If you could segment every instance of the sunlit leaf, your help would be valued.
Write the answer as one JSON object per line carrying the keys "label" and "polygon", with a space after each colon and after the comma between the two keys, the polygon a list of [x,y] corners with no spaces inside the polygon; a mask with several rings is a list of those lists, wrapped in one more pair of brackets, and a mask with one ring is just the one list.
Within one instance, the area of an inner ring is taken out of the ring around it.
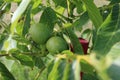
{"label": "sunlit leaf", "polygon": [[38,8],[40,3],[41,3],[42,0],[33,0],[34,2],[32,9]]}
{"label": "sunlit leaf", "polygon": [[42,6],[41,7],[42,3],[41,5],[42,0],[33,0],[32,13],[35,14],[39,12],[40,10],[41,12]]}

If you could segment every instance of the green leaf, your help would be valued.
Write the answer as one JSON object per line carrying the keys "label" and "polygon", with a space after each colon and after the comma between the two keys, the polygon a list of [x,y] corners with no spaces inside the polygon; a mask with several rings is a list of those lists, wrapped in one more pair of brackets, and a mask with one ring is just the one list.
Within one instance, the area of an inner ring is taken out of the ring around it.
{"label": "green leaf", "polygon": [[80,64],[78,60],[76,60],[78,59],[74,60],[70,62],[70,60],[67,61],[69,62],[67,62],[64,70],[64,74],[62,80],[80,80]]}
{"label": "green leaf", "polygon": [[81,0],[72,0],[72,1],[76,6],[77,10],[77,14],[78,12],[79,14],[83,12],[84,11],[83,8],[83,4]]}
{"label": "green leaf", "polygon": [[27,8],[26,17],[25,15],[25,20],[22,33],[23,33],[24,37],[25,36],[26,32],[27,34],[30,26],[31,16],[31,10],[32,6],[31,5]]}
{"label": "green leaf", "polygon": [[57,58],[55,60],[51,62],[49,70],[50,74],[49,72],[48,80],[80,80],[80,64],[79,60],[75,57],[75,59],[74,61],[72,54],[71,57],[72,55],[71,59],[70,57],[63,59],[55,57]]}
{"label": "green leaf", "polygon": [[68,27],[67,29],[66,27],[66,31],[71,41],[72,45],[74,49],[74,53],[77,54],[84,54],[83,50],[78,38],[74,32],[72,27]]}
{"label": "green leaf", "polygon": [[[61,15],[64,13],[65,8],[58,6],[60,7],[56,7],[55,10],[55,11]],[[57,15],[57,16],[61,18],[61,16]]]}
{"label": "green leaf", "polygon": [[99,80],[97,74],[93,73],[95,74],[83,73],[82,80]]}
{"label": "green leaf", "polygon": [[19,19],[26,9],[28,5],[31,1],[32,0],[22,0],[22,1],[17,9],[14,13],[12,18],[11,21],[12,25],[11,23],[11,29],[10,29],[12,34],[15,32],[16,26],[18,22]]}
{"label": "green leaf", "polygon": [[5,39],[5,36],[1,35],[0,36],[0,51],[2,49],[3,43]]}
{"label": "green leaf", "polygon": [[120,80],[120,73],[119,75],[120,71],[120,56],[119,58],[114,60],[113,62],[107,70],[107,73],[111,79],[112,80]]}
{"label": "green leaf", "polygon": [[39,22],[44,24],[50,28],[50,30],[53,30],[55,24],[57,20],[57,17],[55,12],[52,8],[48,7],[47,7],[42,14]]}
{"label": "green leaf", "polygon": [[63,77],[62,80],[74,80],[75,76],[74,78],[74,73],[72,69],[72,64],[70,63],[66,63],[66,64]]}
{"label": "green leaf", "polygon": [[28,66],[32,68],[34,67],[34,63],[31,57],[23,54],[17,53],[13,53],[12,56],[16,58],[18,60],[19,60],[22,65],[24,65]]}
{"label": "green leaf", "polygon": [[41,8],[44,8],[42,4],[41,5],[42,0],[33,0],[32,4],[33,2],[32,10],[33,11],[31,11],[33,15],[37,13],[43,9]]}
{"label": "green leaf", "polygon": [[[66,63],[65,62],[67,61],[62,60],[64,61],[61,60],[57,60],[59,61],[55,61],[55,63],[53,67],[51,72],[50,73],[48,77],[48,80],[62,80],[63,75],[63,71],[65,67]],[[55,75],[56,75],[56,76],[55,77]]]}
{"label": "green leaf", "polygon": [[112,59],[116,59],[116,58],[120,57],[120,42],[119,42],[114,45],[112,47],[107,55],[108,56],[112,58]]}
{"label": "green leaf", "polygon": [[19,50],[23,52],[28,52],[29,51],[27,45],[17,44],[18,51]]}
{"label": "green leaf", "polygon": [[98,29],[103,22],[102,16],[101,16],[99,11],[96,6],[93,2],[93,0],[82,0],[82,1],[84,4],[86,8],[90,18],[92,21],[95,27]]}
{"label": "green leaf", "polygon": [[80,16],[80,18],[76,20],[73,24],[73,27],[74,25],[76,29],[79,30],[84,26],[82,25],[84,25],[88,22],[89,18],[88,14],[89,13],[85,12]]}
{"label": "green leaf", "polygon": [[115,4],[120,2],[120,0],[109,0],[111,1],[110,4],[111,6],[111,4]]}
{"label": "green leaf", "polygon": [[44,66],[45,66],[41,58],[39,57],[34,57],[33,60],[34,60],[35,66],[36,66],[40,69]]}
{"label": "green leaf", "polygon": [[67,0],[53,0],[56,5],[57,6],[61,6],[65,8],[67,7]]}
{"label": "green leaf", "polygon": [[19,22],[18,24],[17,22],[16,33],[21,36],[22,36],[23,27],[24,23],[23,16]]}
{"label": "green leaf", "polygon": [[87,73],[93,74],[94,68],[94,67],[85,61],[83,60],[82,59],[80,65],[81,63],[81,71]]}
{"label": "green leaf", "polygon": [[0,62],[0,72],[4,79],[5,80],[15,80],[14,76],[10,73],[4,64]]}
{"label": "green leaf", "polygon": [[43,0],[33,0],[34,2],[32,9],[38,8],[40,4],[42,1]]}
{"label": "green leaf", "polygon": [[[89,56],[83,56],[75,54],[71,55],[67,54],[69,55],[65,54],[61,55],[62,54],[58,54],[55,58],[50,64],[47,69],[48,69],[48,80],[80,80],[81,65],[80,62],[81,60],[85,60],[85,61],[89,62]],[[89,71],[91,71],[90,69]]]}
{"label": "green leaf", "polygon": [[101,26],[98,31],[97,34],[95,42],[93,49],[93,53],[97,53],[95,54],[100,55],[104,57],[104,55],[108,54],[108,53],[112,47],[114,45],[118,42],[120,41],[120,24],[119,26],[120,20],[119,21],[120,15],[120,5],[118,4],[117,4],[113,6],[113,8],[111,12],[105,21]]}
{"label": "green leaf", "polygon": [[7,2],[20,2],[22,0],[4,0]]}

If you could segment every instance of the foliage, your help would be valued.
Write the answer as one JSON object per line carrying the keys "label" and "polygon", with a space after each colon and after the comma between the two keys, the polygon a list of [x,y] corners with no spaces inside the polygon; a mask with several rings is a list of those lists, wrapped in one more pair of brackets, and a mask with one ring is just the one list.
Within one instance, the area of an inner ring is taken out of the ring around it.
{"label": "foliage", "polygon": [[[93,0],[0,0],[0,80],[119,80],[120,78],[119,70],[120,66],[120,29],[120,7],[119,0],[106,0],[110,3],[99,7],[95,4]],[[53,40],[49,47],[54,51],[50,52],[48,51],[46,44],[49,39],[56,36],[60,37],[59,41]],[[6,14],[9,14],[11,17],[10,23],[5,21],[4,20]],[[17,9],[13,12],[10,11],[13,6],[13,4],[17,4]],[[58,46],[65,45],[66,47],[58,52],[55,50],[60,50],[57,48],[63,48]],[[87,45],[88,49],[87,54],[85,52],[84,45]],[[88,41],[79,42],[83,38]],[[36,20],[35,16],[38,15]],[[63,43],[62,40],[66,40]],[[88,47],[89,42],[89,49]],[[36,27],[37,24],[37,29]],[[67,48],[68,45],[68,50]]]}

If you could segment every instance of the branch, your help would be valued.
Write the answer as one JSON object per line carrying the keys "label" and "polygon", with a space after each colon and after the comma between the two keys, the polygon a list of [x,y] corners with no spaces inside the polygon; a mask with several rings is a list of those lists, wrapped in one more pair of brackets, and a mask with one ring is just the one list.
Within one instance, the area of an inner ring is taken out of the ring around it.
{"label": "branch", "polygon": [[9,56],[9,54],[0,54],[0,57],[7,56]]}

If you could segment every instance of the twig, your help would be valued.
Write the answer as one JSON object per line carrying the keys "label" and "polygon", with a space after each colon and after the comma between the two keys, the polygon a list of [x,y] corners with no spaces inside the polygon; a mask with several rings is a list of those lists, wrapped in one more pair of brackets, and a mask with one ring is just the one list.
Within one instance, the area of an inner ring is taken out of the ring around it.
{"label": "twig", "polygon": [[35,77],[34,80],[38,80],[38,78],[39,78],[41,74],[44,70],[46,67],[44,66]]}
{"label": "twig", "polygon": [[0,54],[0,57],[7,56],[9,56],[9,54]]}
{"label": "twig", "polygon": [[55,13],[63,18],[63,19],[68,20],[70,19],[65,16],[55,11]]}

